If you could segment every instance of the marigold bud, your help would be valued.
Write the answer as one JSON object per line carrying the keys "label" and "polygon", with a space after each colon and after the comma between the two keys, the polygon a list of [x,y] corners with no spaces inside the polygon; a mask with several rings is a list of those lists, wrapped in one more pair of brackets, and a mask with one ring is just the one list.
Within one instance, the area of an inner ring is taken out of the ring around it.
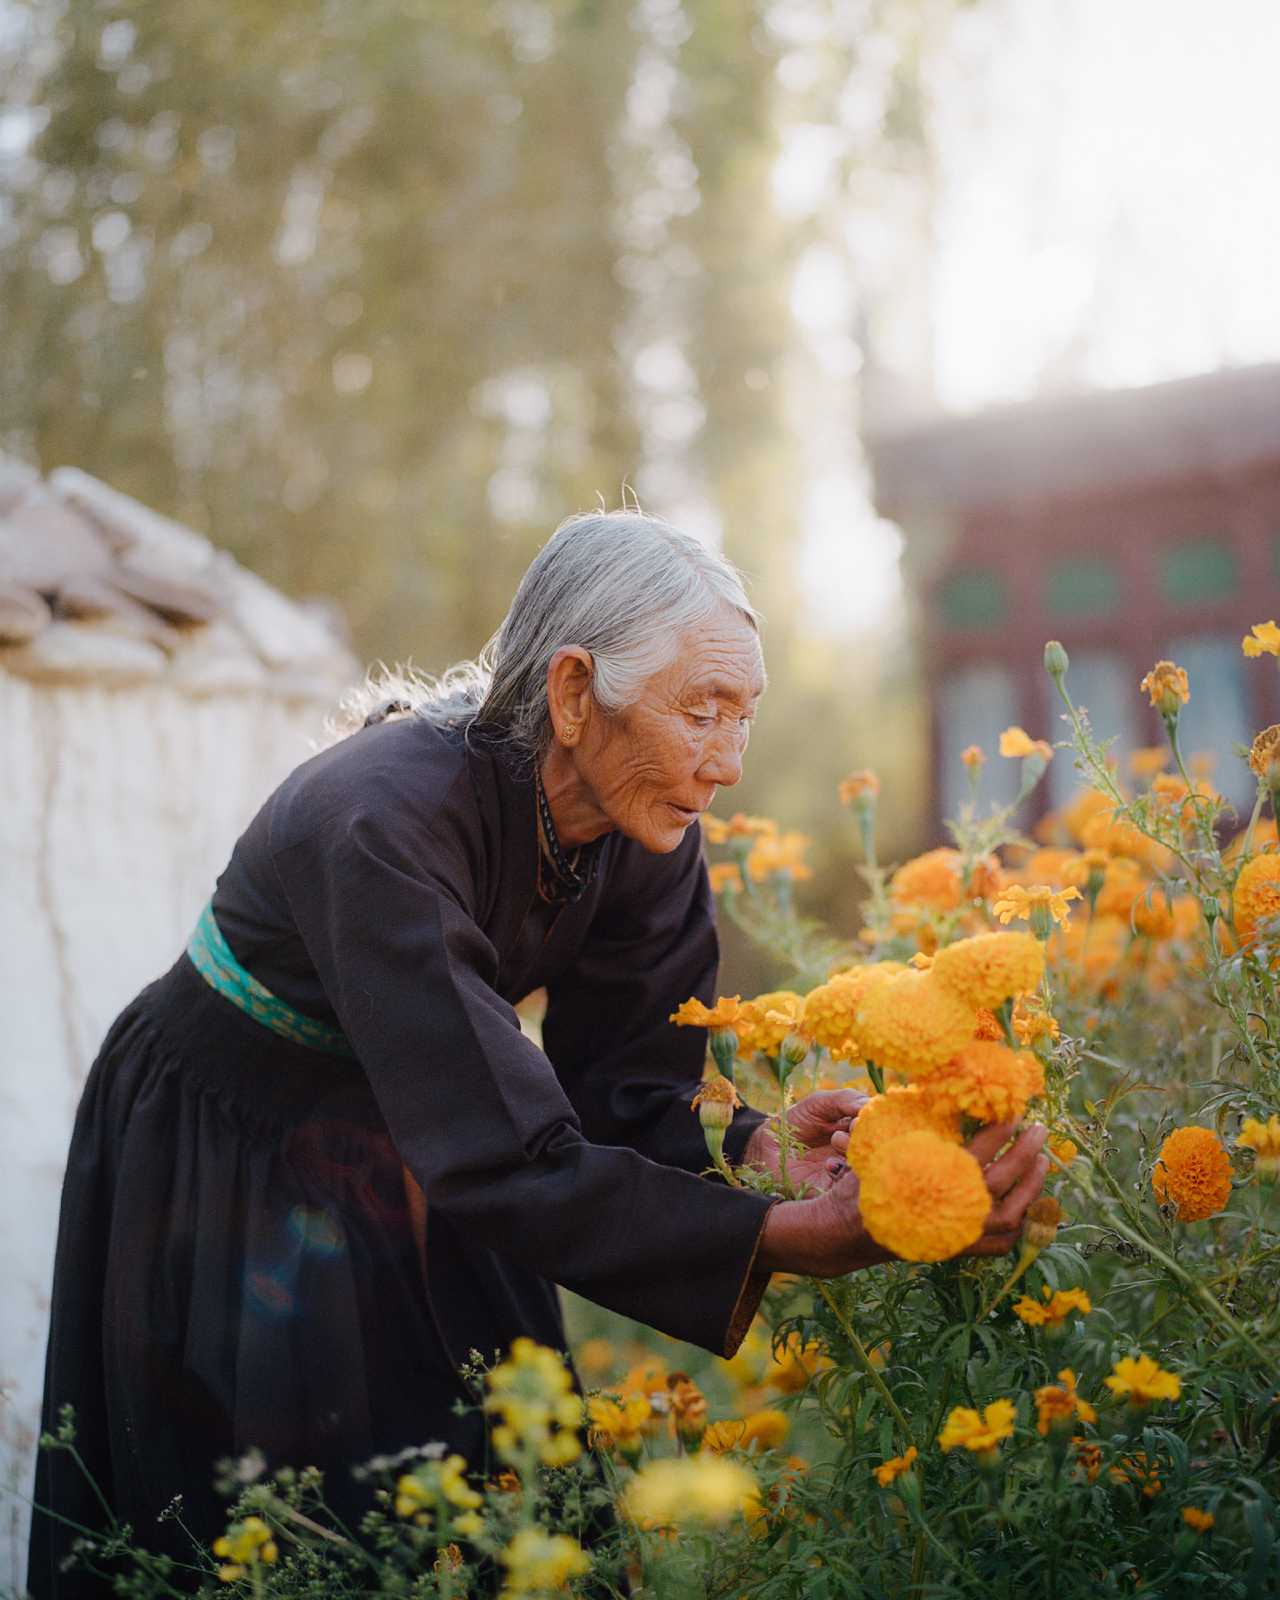
{"label": "marigold bud", "polygon": [[1063,645],[1058,640],[1049,640],[1044,647],[1044,664],[1046,672],[1056,681],[1061,680],[1069,669],[1069,657]]}
{"label": "marigold bud", "polygon": [[1161,660],[1140,681],[1140,689],[1148,693],[1151,704],[1167,722],[1175,721],[1182,707],[1190,699],[1188,677],[1186,670],[1167,660]]}
{"label": "marigold bud", "polygon": [[1031,1202],[1024,1216],[1023,1237],[1025,1244],[1039,1252],[1053,1243],[1058,1229],[1065,1216],[1058,1201],[1051,1196],[1043,1195]]}

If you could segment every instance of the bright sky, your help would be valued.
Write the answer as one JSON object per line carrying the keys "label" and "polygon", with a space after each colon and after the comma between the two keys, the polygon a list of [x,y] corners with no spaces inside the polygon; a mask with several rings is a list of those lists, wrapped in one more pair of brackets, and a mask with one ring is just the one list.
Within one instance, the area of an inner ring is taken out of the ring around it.
{"label": "bright sky", "polygon": [[[1138,384],[1219,367],[1280,358],[1280,126],[1274,110],[1280,78],[1280,4],[1275,0],[1168,0],[983,0],[960,15],[934,66],[932,103],[938,179],[928,275],[908,281],[904,322],[931,358],[937,404],[964,411],[1054,390]],[[861,469],[846,451],[842,459],[815,461],[808,509],[810,589],[816,616],[832,629],[894,623],[900,611],[896,532],[877,519],[858,487]],[[857,362],[848,349],[849,290],[821,254],[804,261],[792,298],[798,321],[835,382]],[[778,204],[796,212],[810,208],[823,153],[803,130],[777,165]],[[920,318],[932,322],[931,338],[919,341]]]}

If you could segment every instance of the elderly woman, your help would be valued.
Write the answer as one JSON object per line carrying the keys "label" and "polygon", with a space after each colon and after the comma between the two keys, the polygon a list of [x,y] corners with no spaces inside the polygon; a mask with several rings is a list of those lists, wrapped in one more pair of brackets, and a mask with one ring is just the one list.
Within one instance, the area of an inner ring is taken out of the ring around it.
{"label": "elderly woman", "polygon": [[[453,1413],[469,1351],[490,1357],[519,1334],[564,1347],[555,1283],[724,1356],[736,1349],[774,1269],[835,1276],[884,1259],[859,1224],[856,1179],[837,1172],[856,1095],[814,1094],[792,1112],[813,1197],[783,1202],[712,1179],[691,1099],[702,1070],[704,1037],[666,1020],[681,999],[715,994],[718,944],[696,820],[740,776],[750,723],[765,685],[756,617],[731,566],[670,526],[635,513],[575,517],[537,555],[485,656],[298,768],[269,799],[237,845],[186,954],[118,1018],[92,1071],[77,1121],[63,1201],[46,1390],[47,1426],[66,1401],[77,1406],[79,1447],[111,1507],[154,1544],[157,1513],[181,1492],[186,1526],[208,1538],[222,1516],[210,1484],[214,1461],[259,1446],[272,1465],[320,1463],[340,1504],[352,1493],[349,1464],[436,1438],[481,1461],[481,1423]],[[987,1168],[995,1208],[979,1253],[1007,1249],[1044,1172],[1037,1130]],[[51,1518],[37,1518],[30,1578],[36,1596],[82,1592],[57,1569],[67,1536]],[[36,1501],[90,1525],[99,1514],[60,1454],[43,1464]],[[725,1139],[728,1156],[771,1166],[777,1149],[760,1112],[742,1108]],[[548,993],[542,1050],[523,1034],[513,1005],[537,987]],[[990,1161],[1010,1130],[988,1131]]]}

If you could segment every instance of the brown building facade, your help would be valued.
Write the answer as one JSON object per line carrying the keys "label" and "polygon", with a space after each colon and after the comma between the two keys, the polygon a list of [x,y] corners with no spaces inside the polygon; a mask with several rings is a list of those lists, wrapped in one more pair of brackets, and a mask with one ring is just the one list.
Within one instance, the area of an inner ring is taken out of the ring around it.
{"label": "brown building facade", "polygon": [[[1232,370],[1143,388],[1026,404],[874,435],[870,441],[879,510],[903,526],[920,618],[931,697],[934,815],[953,814],[966,789],[959,752],[977,742],[994,758],[996,736],[1011,722],[1053,742],[1064,737],[1059,702],[1042,664],[1044,642],[1058,637],[1071,655],[1069,686],[1101,737],[1115,736],[1118,754],[1163,738],[1137,682],[1157,658],[1172,657],[1191,674],[1192,698],[1183,717],[1184,751],[1213,755],[1215,783],[1239,807],[1252,803],[1253,779],[1233,748],[1280,716],[1280,672],[1273,660],[1246,661],[1239,644],[1251,625],[1280,615],[1280,369],[1277,365]],[[1065,799],[1077,782],[1069,756],[1059,753],[1039,799],[1040,807]],[[1009,798],[1016,780],[1011,764],[992,759],[983,775],[989,798]]]}

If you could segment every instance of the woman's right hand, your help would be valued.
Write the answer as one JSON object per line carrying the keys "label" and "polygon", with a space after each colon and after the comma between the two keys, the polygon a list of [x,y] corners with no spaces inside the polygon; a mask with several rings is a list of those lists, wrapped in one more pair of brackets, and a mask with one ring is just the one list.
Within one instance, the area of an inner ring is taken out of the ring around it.
{"label": "woman's right hand", "polygon": [[[827,1190],[809,1199],[779,1202],[767,1213],[757,1263],[762,1269],[832,1278],[896,1259],[867,1234],[858,1205],[859,1179],[847,1169]],[[1041,1190],[1050,1163],[1041,1152],[1048,1130],[1034,1123],[1019,1131],[1012,1124],[985,1127],[967,1146],[982,1167],[994,1203],[981,1238],[962,1255],[987,1256],[1008,1253],[1018,1241],[1026,1208]]]}

